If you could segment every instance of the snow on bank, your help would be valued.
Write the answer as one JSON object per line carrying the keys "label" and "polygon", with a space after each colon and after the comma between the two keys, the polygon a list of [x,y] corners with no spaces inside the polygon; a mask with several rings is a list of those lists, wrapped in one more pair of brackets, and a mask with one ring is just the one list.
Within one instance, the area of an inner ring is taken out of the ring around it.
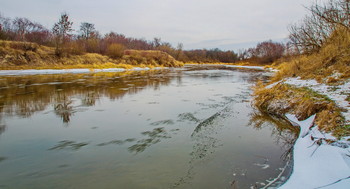
{"label": "snow on bank", "polygon": [[260,70],[264,70],[273,72],[277,72],[278,70],[271,68],[266,68],[263,66],[247,66],[233,65],[229,65],[222,63],[224,64],[185,64],[188,65],[199,65],[210,66],[214,66],[218,65],[232,68],[242,68],[247,69]]}
{"label": "snow on bank", "polygon": [[[306,188],[304,189],[322,188],[335,189],[350,188],[350,143],[348,140],[350,137],[346,137],[341,140],[334,143],[328,144],[326,140],[337,140],[329,134],[320,132],[316,124],[313,128],[315,115],[303,121],[298,121],[294,115],[286,114],[287,118],[293,123],[299,125],[301,129],[299,137],[295,144],[293,153],[294,161],[293,173],[287,182],[279,188],[283,189]],[[350,81],[348,80],[341,85],[333,86],[318,83],[316,80],[303,80],[299,78],[289,78],[280,82],[298,87],[307,87],[318,93],[326,96],[335,102],[340,107],[345,111],[341,113],[345,117],[346,124],[350,124],[350,104],[346,99],[348,94],[350,93]],[[272,87],[280,81],[269,86],[267,87]]]}
{"label": "snow on bank", "polygon": [[350,81],[348,80],[343,83],[345,84],[334,86],[330,86],[325,84],[321,84],[319,83],[315,80],[303,80],[298,77],[299,78],[289,78],[283,82],[287,84],[293,85],[297,87],[307,87],[317,92],[317,93],[325,95],[335,102],[338,106],[347,111],[342,112],[342,114],[346,120],[346,124],[350,124],[350,105],[348,101],[346,100],[347,96],[346,94],[350,94]]}
{"label": "snow on bank", "polygon": [[[163,67],[149,68],[144,68],[137,67],[130,69],[118,68],[98,69],[89,69],[85,68],[77,69],[45,69],[39,70],[35,69],[23,70],[0,70],[0,76],[19,75],[31,75],[50,74],[65,74],[70,73],[74,74],[85,73],[109,72],[116,72],[133,71],[154,70],[164,69],[168,69],[167,67]],[[227,67],[238,68],[242,68],[259,70],[276,71],[267,67],[266,69],[262,66],[245,66],[227,65],[223,65]],[[210,64],[204,64],[207,65],[212,65]],[[196,65],[198,64],[194,64],[192,65]],[[190,65],[192,64],[187,64]]]}
{"label": "snow on bank", "polygon": [[[350,188],[350,154],[349,147],[345,148],[327,144],[319,139],[328,137],[320,132],[317,127],[310,128],[313,124],[316,115],[314,115],[303,121],[298,121],[294,115],[286,114],[287,118],[293,123],[299,125],[301,129],[299,137],[294,146],[293,156],[294,162],[293,173],[286,183],[279,188],[284,189],[288,189],[303,188],[307,189],[322,188],[335,189]],[[344,146],[350,146],[345,142]]]}
{"label": "snow on bank", "polygon": [[231,65],[225,65],[226,67],[239,68],[251,69],[258,70],[263,70],[273,72],[277,72],[278,70],[271,68],[267,68],[263,66],[247,66]]}
{"label": "snow on bank", "polygon": [[226,67],[239,68],[254,69],[260,70],[264,70],[264,67],[262,66],[246,66],[232,65],[225,65]]}
{"label": "snow on bank", "polygon": [[[29,70],[0,70],[0,76],[9,75],[29,75],[48,74],[62,74],[71,73],[75,74],[80,73],[88,73],[107,72],[119,72],[130,71],[134,71],[151,70],[150,68],[144,68],[137,67],[130,69],[118,68],[98,69],[49,69],[37,70],[33,69]],[[165,69],[164,68],[156,67],[157,68],[152,68],[152,70]]]}

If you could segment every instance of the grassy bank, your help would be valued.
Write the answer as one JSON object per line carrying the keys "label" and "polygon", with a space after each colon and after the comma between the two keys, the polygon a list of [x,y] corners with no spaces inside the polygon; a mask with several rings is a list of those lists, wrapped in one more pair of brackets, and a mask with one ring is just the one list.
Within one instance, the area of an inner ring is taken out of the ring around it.
{"label": "grassy bank", "polygon": [[82,68],[90,68],[94,69],[109,68],[124,68],[129,69],[135,67],[178,67],[183,66],[183,63],[176,60],[165,52],[157,51],[147,51],[129,50],[125,51],[121,57],[117,58],[113,58],[100,54],[95,53],[75,54],[70,54],[60,57],[56,56],[54,48],[40,45],[33,43],[6,41],[0,41],[0,69],[4,70],[15,69],[59,69]]}
{"label": "grassy bank", "polygon": [[[271,83],[265,85],[259,84],[255,90],[255,105],[261,110],[268,113],[283,116],[287,113],[295,114],[299,120],[303,120],[316,113],[316,118],[315,123],[322,131],[329,132],[338,137],[350,135],[350,128],[342,112],[347,112],[350,106],[342,107],[327,96],[318,93],[306,87],[301,88],[282,82],[288,78],[299,78],[307,82],[314,80],[330,89],[336,90],[340,87],[349,82],[350,74],[350,32],[346,30],[337,30],[331,37],[323,47],[317,52],[308,55],[304,55],[292,58],[288,61],[274,63],[273,67],[279,70],[272,79]],[[350,94],[348,90],[339,95],[348,96],[344,99],[350,104]]]}
{"label": "grassy bank", "polygon": [[295,57],[288,61],[279,61],[272,65],[274,67],[280,70],[273,79],[276,81],[289,77],[295,77],[299,76],[303,79],[315,79],[319,82],[323,83],[336,84],[350,77],[350,31],[345,29],[340,29],[335,31],[320,50],[311,54],[303,55]]}
{"label": "grassy bank", "polygon": [[263,112],[282,117],[287,113],[294,114],[300,120],[304,120],[313,115],[316,114],[315,124],[319,127],[319,129],[326,132],[330,132],[337,137],[341,137],[350,135],[350,126],[345,123],[345,118],[342,114],[343,109],[325,95],[322,95],[308,88],[300,88],[284,83],[279,83],[269,87],[257,86],[254,94],[255,96],[254,105],[260,109]]}

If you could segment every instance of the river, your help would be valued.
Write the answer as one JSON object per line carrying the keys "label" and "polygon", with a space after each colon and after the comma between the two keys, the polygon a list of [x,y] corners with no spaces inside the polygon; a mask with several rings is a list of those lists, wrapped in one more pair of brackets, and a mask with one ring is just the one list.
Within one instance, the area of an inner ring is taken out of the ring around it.
{"label": "river", "polygon": [[281,185],[290,175],[292,169],[291,153],[298,131],[287,122],[261,113],[252,107],[252,88],[257,80],[268,80],[268,75],[265,71],[239,69],[222,66],[192,66],[182,68],[147,71],[74,74],[0,76],[0,188],[140,188],[144,189],[167,188],[263,188],[267,186],[275,187]]}

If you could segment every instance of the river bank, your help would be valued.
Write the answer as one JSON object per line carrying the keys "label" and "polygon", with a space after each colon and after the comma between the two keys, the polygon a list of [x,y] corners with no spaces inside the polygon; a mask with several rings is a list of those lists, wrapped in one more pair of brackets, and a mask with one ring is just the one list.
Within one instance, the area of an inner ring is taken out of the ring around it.
{"label": "river bank", "polygon": [[78,73],[88,73],[107,72],[116,72],[135,71],[155,70],[165,69],[169,69],[165,67],[156,67],[152,68],[146,67],[134,67],[129,69],[125,68],[114,68],[98,69],[94,69],[88,68],[90,69],[85,68],[69,69],[42,69],[40,70],[36,69],[16,70],[0,70],[0,76],[9,75],[28,75],[47,74],[65,74],[69,73],[73,74]]}
{"label": "river bank", "polygon": [[[350,154],[349,150],[350,144],[350,137],[348,133],[350,121],[350,108],[349,104],[350,84],[349,79],[337,85],[330,85],[319,83],[315,80],[303,80],[299,78],[287,78],[269,85],[259,90],[255,100],[265,102],[256,102],[259,108],[270,113],[286,117],[293,125],[301,127],[300,133],[293,149],[293,157],[294,165],[291,177],[280,188],[284,189],[305,187],[306,188],[347,188],[350,184]],[[283,94],[272,94],[274,93],[285,93]]]}

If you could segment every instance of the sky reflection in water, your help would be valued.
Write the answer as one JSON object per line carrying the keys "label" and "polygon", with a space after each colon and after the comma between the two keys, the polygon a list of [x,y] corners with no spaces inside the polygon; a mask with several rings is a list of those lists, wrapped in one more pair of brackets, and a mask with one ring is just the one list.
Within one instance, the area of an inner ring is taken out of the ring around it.
{"label": "sky reflection in water", "polygon": [[[234,187],[245,188],[252,186],[262,187],[267,184],[266,180],[275,178],[290,159],[291,146],[294,141],[297,130],[293,130],[287,122],[259,113],[250,106],[250,88],[257,79],[267,79],[263,72],[230,69],[222,67],[192,66],[183,69],[148,71],[142,72],[118,73],[75,74],[35,76],[8,76],[0,78],[0,188],[230,188]],[[283,175],[288,176],[290,168]]]}

